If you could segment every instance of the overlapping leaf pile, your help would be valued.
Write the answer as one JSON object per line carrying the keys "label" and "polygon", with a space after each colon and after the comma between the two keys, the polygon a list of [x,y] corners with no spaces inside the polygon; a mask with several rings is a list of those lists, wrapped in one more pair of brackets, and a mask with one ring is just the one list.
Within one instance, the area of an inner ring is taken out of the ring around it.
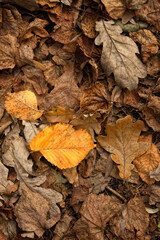
{"label": "overlapping leaf pile", "polygon": [[76,240],[127,239],[158,239],[159,233],[160,187],[158,183],[160,179],[160,94],[160,65],[159,42],[158,34],[160,29],[160,4],[158,0],[149,1],[145,0],[132,1],[110,0],[81,0],[77,1],[59,0],[54,1],[48,0],[0,0],[0,75],[0,132],[1,136],[0,187],[0,239],[25,239],[64,240],[72,239]]}

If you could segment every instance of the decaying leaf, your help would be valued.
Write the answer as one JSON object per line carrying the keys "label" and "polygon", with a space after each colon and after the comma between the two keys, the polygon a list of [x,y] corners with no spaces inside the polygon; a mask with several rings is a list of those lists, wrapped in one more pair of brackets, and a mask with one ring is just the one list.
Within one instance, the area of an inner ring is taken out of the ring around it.
{"label": "decaying leaf", "polygon": [[121,35],[122,30],[119,26],[115,26],[113,21],[105,21],[101,20],[96,23],[96,31],[100,32],[95,41],[95,45],[99,45],[103,44],[103,48],[101,58],[101,63],[105,73],[108,77],[113,71],[115,78],[116,82],[122,87],[131,90],[129,91],[136,89],[138,84],[138,78],[144,78],[147,74],[146,68],[135,54],[139,52],[138,48],[134,41],[130,38],[126,36]]}
{"label": "decaying leaf", "polygon": [[20,119],[27,120],[32,121],[30,120],[35,120],[41,117],[43,111],[39,111],[37,108],[37,100],[35,94],[32,92],[27,90],[25,91],[21,91],[17,93],[8,93],[6,97],[5,103],[5,107],[9,114],[13,115],[15,117]]}
{"label": "decaying leaf", "polygon": [[147,234],[146,234],[149,224],[149,214],[145,211],[145,206],[141,198],[137,197],[135,197],[129,201],[122,211],[122,213],[113,217],[110,222],[110,228],[115,234],[119,239],[123,239],[126,240],[126,235],[128,239],[147,239]]}
{"label": "decaying leaf", "polygon": [[68,123],[75,118],[76,118],[76,114],[74,110],[67,108],[65,109],[59,106],[55,107],[52,107],[51,111],[48,111],[45,115],[46,118],[49,123],[54,123],[59,122],[64,123]]}
{"label": "decaying leaf", "polygon": [[101,135],[97,137],[98,141],[103,148],[107,151],[111,153],[112,160],[116,163],[120,165],[118,165],[119,170],[119,174],[121,178],[126,179],[131,175],[131,170],[135,167],[132,163],[133,160],[147,151],[149,144],[144,142],[142,143],[138,142],[138,139],[141,132],[143,128],[143,122],[139,120],[133,124],[131,116],[126,116],[125,118],[117,120],[115,126],[111,125],[106,125],[106,132],[107,136],[103,136]]}
{"label": "decaying leaf", "polygon": [[107,92],[107,89],[106,89],[104,84],[98,81],[96,81],[90,88],[86,89],[83,90],[82,96],[80,100],[80,107],[82,112],[87,113],[93,113],[97,112],[104,113],[108,112],[110,109],[109,105],[110,97],[109,92]]}
{"label": "decaying leaf", "polygon": [[[142,155],[134,159],[134,164],[136,168],[137,169],[139,174],[143,181],[147,183],[148,184],[152,184],[156,181],[154,179],[150,177],[150,172],[154,171],[158,166],[160,162],[160,153],[158,149],[155,145],[150,142],[150,146],[146,152]],[[140,141],[145,141],[145,138],[140,138]]]}
{"label": "decaying leaf", "polygon": [[147,62],[148,59],[153,55],[157,53],[159,48],[157,39],[151,31],[146,29],[143,29],[129,34],[132,39],[136,42],[139,42],[141,45],[141,51],[143,62]]}
{"label": "decaying leaf", "polygon": [[160,71],[160,55],[157,55],[152,57],[148,60],[147,65],[147,73],[152,76],[157,76],[159,71]]}
{"label": "decaying leaf", "polygon": [[103,239],[104,239],[104,233],[103,233],[107,222],[115,215],[121,210],[122,204],[120,204],[118,200],[116,200],[109,196],[107,196],[103,194],[98,195],[94,194],[89,194],[91,195],[88,195],[83,204],[80,211],[81,215],[81,218],[75,223],[74,228],[74,229],[79,240],[90,239],[98,240]]}
{"label": "decaying leaf", "polygon": [[78,165],[85,157],[89,151],[93,148],[94,148],[94,145],[91,139],[91,136],[86,131],[81,129],[76,131],[72,128],[72,125],[66,124],[57,124],[55,125],[50,127],[46,127],[43,131],[39,132],[36,136],[31,142],[30,144],[31,150],[36,151],[40,151],[42,154],[47,160],[61,169],[74,167]]}

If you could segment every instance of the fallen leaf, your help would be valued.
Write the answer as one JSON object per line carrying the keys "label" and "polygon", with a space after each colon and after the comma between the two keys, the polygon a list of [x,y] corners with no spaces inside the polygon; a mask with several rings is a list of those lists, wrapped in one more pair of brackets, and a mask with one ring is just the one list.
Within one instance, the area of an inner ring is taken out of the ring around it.
{"label": "fallen leaf", "polygon": [[54,106],[60,106],[64,108],[69,108],[76,109],[79,107],[81,92],[80,88],[78,88],[74,78],[74,62],[70,61],[67,65],[64,66],[64,72],[60,77],[56,79],[55,83],[55,87],[48,95],[45,100],[49,106],[48,107],[50,108]]}
{"label": "fallen leaf", "polygon": [[150,172],[149,174],[150,178],[154,178],[156,181],[160,181],[160,163],[159,163],[157,168]]}
{"label": "fallen leaf", "polygon": [[97,18],[94,14],[94,18],[92,13],[86,13],[83,18],[81,22],[81,26],[84,33],[87,37],[91,38],[95,38],[96,36],[95,28],[95,24],[97,20]]}
{"label": "fallen leaf", "polygon": [[52,123],[60,122],[63,123],[68,123],[75,118],[76,118],[76,114],[74,110],[67,108],[65,109],[59,106],[55,107],[52,107],[52,110],[47,112],[44,116],[46,117],[47,121],[47,122]]}
{"label": "fallen leaf", "polygon": [[155,205],[157,202],[159,205],[160,201],[160,186],[153,184],[155,185],[151,185],[149,193],[150,194],[149,201],[150,206],[151,205]]}
{"label": "fallen leaf", "polygon": [[72,128],[72,125],[66,124],[57,124],[55,125],[50,127],[46,127],[43,131],[39,132],[34,139],[30,142],[30,146],[31,150],[36,151],[40,151],[42,154],[47,160],[61,169],[74,167],[78,165],[85,157],[90,150],[95,147],[91,139],[91,137],[86,131],[81,129],[76,131]]}
{"label": "fallen leaf", "polygon": [[145,62],[146,63],[149,58],[157,53],[159,48],[157,39],[151,31],[146,29],[145,29],[134,32],[128,34],[135,42],[139,42],[141,45],[141,51],[143,62]]}
{"label": "fallen leaf", "polygon": [[138,82],[138,78],[143,78],[148,74],[145,67],[140,60],[135,54],[139,52],[138,48],[134,41],[130,38],[121,34],[123,30],[119,26],[115,26],[113,21],[105,21],[101,20],[96,23],[96,31],[100,32],[95,41],[95,45],[99,45],[103,44],[103,48],[101,58],[101,63],[105,73],[109,77],[113,71],[115,78],[115,80],[121,87],[129,89],[131,91],[137,88]]}
{"label": "fallen leaf", "polygon": [[159,115],[157,115],[155,114],[153,109],[148,107],[143,107],[142,112],[143,115],[145,120],[149,127],[150,126],[155,132],[159,132],[160,130],[160,120]]}
{"label": "fallen leaf", "polygon": [[145,211],[145,206],[141,198],[137,197],[136,197],[130,200],[129,201],[122,211],[122,214],[117,215],[110,220],[109,226],[111,230],[120,240],[121,238],[125,240],[127,235],[127,239],[147,239],[146,233],[148,229],[149,223],[149,214]]}
{"label": "fallen leaf", "polygon": [[78,118],[73,119],[70,123],[71,124],[74,126],[78,127],[78,129],[81,128],[85,129],[89,132],[92,137],[92,140],[94,140],[94,132],[95,130],[96,134],[99,134],[101,130],[101,125],[98,121],[97,118],[99,118],[102,116],[98,113],[95,114],[86,116],[85,115],[81,115],[81,119],[80,117]]}
{"label": "fallen leaf", "polygon": [[37,100],[35,95],[33,92],[26,90],[25,91],[21,91],[17,93],[9,93],[6,95],[5,106],[5,107],[9,114],[13,115],[15,117],[20,119],[27,120],[31,121],[40,118],[43,112],[37,109]]}
{"label": "fallen leaf", "polygon": [[71,185],[72,183],[74,187],[78,187],[79,185],[79,181],[77,169],[76,167],[68,169],[63,169],[63,174],[68,180]]}
{"label": "fallen leaf", "polygon": [[[158,166],[160,162],[160,153],[157,147],[152,143],[150,143],[150,147],[148,149],[144,154],[140,156],[135,158],[134,160],[134,164],[142,180],[148,184],[152,184],[156,181],[154,179],[150,177],[150,172],[154,171]],[[146,142],[145,138],[140,139],[139,141],[142,142],[140,141]]]}
{"label": "fallen leaf", "polygon": [[94,194],[89,194],[85,200],[82,206],[80,211],[81,215],[81,218],[75,223],[74,228],[74,229],[79,240],[90,239],[99,240],[104,239],[104,230],[106,226],[106,223],[115,215],[121,210],[122,204],[118,203],[120,202],[109,196],[107,196],[103,194],[98,195]]}
{"label": "fallen leaf", "polygon": [[152,109],[156,115],[159,115],[160,113],[160,97],[156,96],[150,96],[149,98],[148,107]]}
{"label": "fallen leaf", "polygon": [[158,31],[160,27],[160,11],[157,9],[160,9],[160,2],[158,0],[154,0],[152,1],[148,1],[144,4],[143,4],[141,8],[135,11],[136,16],[144,21],[147,21],[149,24],[157,26],[156,27]]}
{"label": "fallen leaf", "polygon": [[0,192],[1,196],[6,192],[7,186],[7,185],[11,185],[9,186],[13,185],[13,182],[7,180],[8,176],[8,174],[9,170],[3,165],[4,164],[0,162]]}
{"label": "fallen leaf", "polygon": [[149,144],[144,142],[145,143],[138,142],[138,139],[141,132],[143,128],[143,122],[139,120],[133,124],[132,120],[132,116],[126,116],[125,118],[117,120],[115,126],[111,125],[106,125],[106,132],[107,136],[103,136],[99,135],[97,139],[101,146],[107,151],[111,153],[111,157],[114,162],[118,164],[120,178],[127,179],[131,174],[131,170],[135,167],[132,163],[133,160],[147,151]]}
{"label": "fallen leaf", "polygon": [[110,97],[109,93],[106,88],[104,84],[98,81],[96,81],[90,88],[86,89],[83,90],[81,99],[80,100],[80,106],[81,112],[86,113],[93,113],[97,112],[104,113],[108,112],[110,110],[109,105]]}
{"label": "fallen leaf", "polygon": [[101,0],[104,5],[106,9],[106,10],[113,19],[117,19],[122,18],[124,14],[127,9],[139,9],[143,3],[144,3],[148,0],[124,0],[126,1],[120,0]]}
{"label": "fallen leaf", "polygon": [[147,73],[151,76],[157,76],[160,70],[160,63],[159,65],[160,61],[160,55],[157,55],[152,57],[148,60],[147,65]]}

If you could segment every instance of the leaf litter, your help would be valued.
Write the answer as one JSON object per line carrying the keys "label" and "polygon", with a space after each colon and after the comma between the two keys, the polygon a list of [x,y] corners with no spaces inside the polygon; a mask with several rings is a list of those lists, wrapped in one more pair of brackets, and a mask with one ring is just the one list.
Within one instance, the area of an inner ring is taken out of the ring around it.
{"label": "leaf litter", "polygon": [[160,89],[159,62],[159,4],[157,0],[149,1],[91,0],[77,1],[66,1],[30,0],[26,2],[1,0],[0,11],[0,124],[0,143],[1,147],[0,176],[0,239],[24,239],[65,240],[72,239],[76,240],[129,239],[159,239],[160,179],[160,122],[159,93]]}

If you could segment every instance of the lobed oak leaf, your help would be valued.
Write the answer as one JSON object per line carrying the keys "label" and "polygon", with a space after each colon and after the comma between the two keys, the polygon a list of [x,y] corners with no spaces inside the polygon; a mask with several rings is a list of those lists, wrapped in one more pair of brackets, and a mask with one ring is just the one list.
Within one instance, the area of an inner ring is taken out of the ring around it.
{"label": "lobed oak leaf", "polygon": [[23,91],[12,93],[8,93],[6,96],[5,103],[5,107],[9,114],[10,114],[17,118],[30,121],[40,118],[43,112],[37,109],[37,100],[35,95],[33,92],[26,90],[24,91]]}
{"label": "lobed oak leaf", "polygon": [[30,142],[30,146],[31,150],[36,151],[40,151],[45,158],[51,163],[62,169],[75,167],[76,166],[83,160],[89,151],[95,147],[94,143],[92,142],[91,137],[87,131],[82,129],[75,131],[72,127],[74,126],[67,124],[60,124],[60,123],[53,126],[47,127],[42,131],[37,134],[34,139]]}
{"label": "lobed oak leaf", "polygon": [[98,136],[98,141],[103,148],[107,151],[111,153],[111,157],[114,162],[118,164],[120,178],[127,179],[131,174],[131,170],[135,167],[132,163],[133,160],[147,151],[149,144],[145,142],[141,143],[142,142],[138,142],[139,135],[143,128],[143,122],[139,120],[133,124],[132,120],[132,116],[126,116],[125,118],[117,120],[116,124],[115,126],[111,125],[106,125],[106,132],[107,136]]}
{"label": "lobed oak leaf", "polygon": [[115,26],[113,21],[105,21],[101,20],[96,23],[96,31],[100,32],[95,41],[95,45],[99,45],[103,44],[103,48],[101,58],[101,63],[105,73],[108,77],[113,72],[115,77],[115,81],[123,88],[127,88],[131,91],[137,88],[138,82],[138,78],[144,78],[147,74],[146,68],[140,60],[135,54],[139,52],[138,48],[134,41],[130,38],[126,36],[121,35],[122,30],[119,26]]}

